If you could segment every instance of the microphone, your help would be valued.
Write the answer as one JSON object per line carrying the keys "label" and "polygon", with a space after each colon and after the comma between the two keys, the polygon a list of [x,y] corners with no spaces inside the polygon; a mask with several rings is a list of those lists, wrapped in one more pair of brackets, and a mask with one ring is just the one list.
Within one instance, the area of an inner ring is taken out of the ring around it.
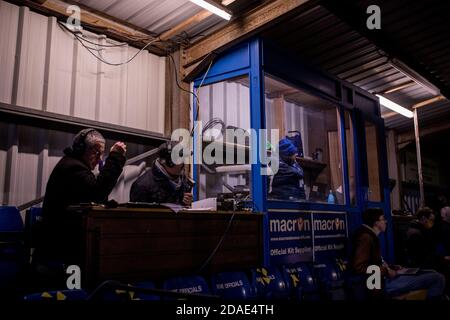
{"label": "microphone", "polygon": [[194,187],[196,183],[195,180],[194,180],[188,176],[186,176],[186,181],[188,186],[188,190],[185,191],[187,192],[191,192]]}
{"label": "microphone", "polygon": [[100,167],[98,168],[100,172],[102,170],[105,164],[105,161],[103,160],[99,160],[98,166]]}

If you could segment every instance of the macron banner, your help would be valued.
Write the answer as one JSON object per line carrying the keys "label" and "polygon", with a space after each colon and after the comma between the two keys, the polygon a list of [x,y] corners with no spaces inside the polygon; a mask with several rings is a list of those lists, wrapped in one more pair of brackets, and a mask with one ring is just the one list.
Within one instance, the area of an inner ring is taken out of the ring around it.
{"label": "macron banner", "polygon": [[315,261],[321,261],[327,258],[339,257],[346,256],[348,234],[347,236],[347,224],[346,213],[313,213],[314,248],[314,255]]}
{"label": "macron banner", "polygon": [[270,256],[271,264],[277,265],[284,264],[289,264],[313,260],[318,261],[324,258],[339,256],[346,252],[347,246],[347,224],[346,213],[285,212],[269,212],[269,230]]}
{"label": "macron banner", "polygon": [[271,264],[287,264],[296,263],[304,261],[311,261],[313,257],[312,226],[312,217],[311,213],[302,213],[304,212],[295,213],[269,212],[269,227],[270,254]]}

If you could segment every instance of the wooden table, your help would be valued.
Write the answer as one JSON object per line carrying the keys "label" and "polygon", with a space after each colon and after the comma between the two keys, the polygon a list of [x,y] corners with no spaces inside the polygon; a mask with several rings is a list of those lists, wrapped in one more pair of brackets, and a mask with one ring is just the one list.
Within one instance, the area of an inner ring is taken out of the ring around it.
{"label": "wooden table", "polygon": [[[118,208],[110,209],[99,207],[78,207],[71,210],[80,215],[83,228],[84,260],[81,264],[83,286],[93,288],[103,281],[112,279],[127,282],[150,280],[157,281],[168,277],[193,274],[204,264],[219,242],[230,222],[233,212],[213,212],[183,211],[175,213],[167,209]],[[202,272],[204,274],[227,270],[244,270],[263,265],[263,214],[237,212],[234,216],[229,229],[220,247]]]}

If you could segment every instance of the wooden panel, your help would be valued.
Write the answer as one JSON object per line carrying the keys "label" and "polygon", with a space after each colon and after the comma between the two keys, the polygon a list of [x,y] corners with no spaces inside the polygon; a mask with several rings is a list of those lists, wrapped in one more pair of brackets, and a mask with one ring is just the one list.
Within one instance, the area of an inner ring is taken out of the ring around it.
{"label": "wooden panel", "polygon": [[[232,216],[232,212],[187,212],[175,214],[169,210],[159,209],[116,209],[86,208],[77,213],[83,215],[84,224],[85,260],[82,270],[86,270],[84,280],[88,287],[94,287],[104,280],[113,279],[127,282],[149,280],[157,281],[172,276],[196,273],[213,251],[226,230]],[[236,213],[229,229],[220,247],[203,272],[207,274],[221,270],[244,270],[263,264],[262,220],[263,214]]]}

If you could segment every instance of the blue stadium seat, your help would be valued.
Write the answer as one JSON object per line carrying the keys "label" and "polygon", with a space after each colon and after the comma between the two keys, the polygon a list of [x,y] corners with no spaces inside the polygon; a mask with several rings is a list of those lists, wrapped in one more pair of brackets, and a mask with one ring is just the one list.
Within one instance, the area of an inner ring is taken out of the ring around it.
{"label": "blue stadium seat", "polygon": [[0,209],[0,233],[3,239],[7,238],[9,234],[14,240],[16,234],[23,232],[23,222],[21,217],[20,212],[16,207],[8,206],[2,206]]}
{"label": "blue stadium seat", "polygon": [[297,275],[300,280],[301,292],[301,300],[320,300],[320,288],[318,282],[307,263],[299,263],[292,267],[297,270]]}
{"label": "blue stadium seat", "polygon": [[28,295],[24,297],[24,300],[33,301],[41,301],[45,300],[56,301],[61,301],[65,300],[70,301],[83,300],[87,300],[88,294],[83,290],[61,290],[59,291],[49,291],[38,293]]}
{"label": "blue stadium seat", "polygon": [[279,269],[276,267],[263,267],[252,270],[252,277],[253,285],[256,289],[256,294],[258,299],[271,300],[288,299],[290,294],[289,286],[288,285]]}
{"label": "blue stadium seat", "polygon": [[287,266],[283,266],[283,273],[285,280],[286,283],[289,289],[291,299],[298,301],[298,300],[302,300],[303,293],[300,279],[299,272],[296,265],[288,265]]}
{"label": "blue stadium seat", "polygon": [[[162,289],[181,293],[192,294],[210,294],[210,290],[208,285],[206,281],[203,277],[199,276],[188,276],[184,277],[176,277],[169,279],[165,280],[162,285]],[[172,300],[173,298],[166,297],[167,300]]]}
{"label": "blue stadium seat", "polygon": [[0,290],[10,288],[14,286],[23,267],[25,262],[25,253],[23,243],[23,223],[19,211],[16,207],[4,206],[0,208]]}
{"label": "blue stadium seat", "polygon": [[314,269],[316,276],[319,281],[321,286],[322,292],[324,296],[331,300],[346,300],[345,284],[345,280],[342,272],[334,260],[328,260],[321,263],[317,263],[314,265]]}
{"label": "blue stadium seat", "polygon": [[[160,296],[153,294],[142,293],[136,292],[136,293],[133,298],[135,299],[133,300],[155,301],[159,300],[162,298]],[[151,289],[155,289],[155,285],[154,282],[150,281],[143,281],[145,282],[140,282],[135,284],[135,287],[142,288]]]}
{"label": "blue stadium seat", "polygon": [[251,300],[256,298],[255,289],[251,286],[247,276],[244,272],[224,272],[213,275],[211,279],[213,295],[214,294],[218,296],[225,300]]}
{"label": "blue stadium seat", "polygon": [[[97,300],[108,301],[122,301],[139,300],[135,292],[130,289],[116,288],[113,283],[112,285],[107,285],[103,287],[97,296],[98,296]],[[127,286],[132,286],[131,284],[127,284]]]}

